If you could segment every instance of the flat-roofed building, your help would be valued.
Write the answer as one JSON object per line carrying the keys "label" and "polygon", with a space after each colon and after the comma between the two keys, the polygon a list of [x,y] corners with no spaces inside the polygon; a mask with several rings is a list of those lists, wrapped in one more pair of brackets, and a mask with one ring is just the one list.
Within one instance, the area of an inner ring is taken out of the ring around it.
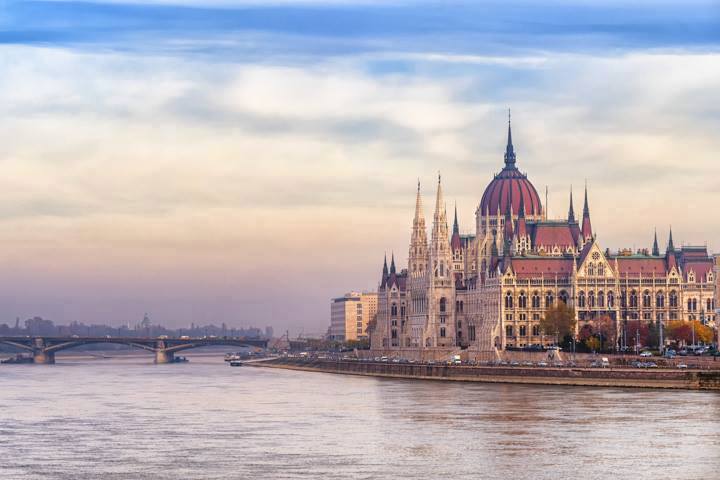
{"label": "flat-roofed building", "polygon": [[356,340],[367,337],[367,327],[369,322],[374,319],[377,312],[378,296],[376,292],[365,293],[349,292],[343,296],[335,298],[331,300],[331,322],[329,335],[329,339],[340,341]]}

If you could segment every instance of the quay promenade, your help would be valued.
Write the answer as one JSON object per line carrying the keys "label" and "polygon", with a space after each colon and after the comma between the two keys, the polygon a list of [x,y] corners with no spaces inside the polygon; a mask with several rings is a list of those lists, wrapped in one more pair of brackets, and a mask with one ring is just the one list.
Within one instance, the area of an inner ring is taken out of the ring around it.
{"label": "quay promenade", "polygon": [[327,373],[424,380],[474,382],[613,387],[651,388],[701,390],[720,390],[720,369],[688,369],[668,368],[646,369],[623,367],[595,368],[577,367],[556,367],[485,365],[462,365],[411,363],[401,363],[339,359],[333,359],[285,357],[253,363],[254,367],[276,368]]}

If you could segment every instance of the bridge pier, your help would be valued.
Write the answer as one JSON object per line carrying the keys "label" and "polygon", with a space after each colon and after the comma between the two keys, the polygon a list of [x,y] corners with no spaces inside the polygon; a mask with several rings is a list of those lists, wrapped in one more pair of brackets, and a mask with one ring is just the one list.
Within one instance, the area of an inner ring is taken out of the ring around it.
{"label": "bridge pier", "polygon": [[33,354],[33,360],[35,364],[55,364],[55,356],[54,352],[35,351]]}
{"label": "bridge pier", "polygon": [[165,350],[157,350],[155,353],[155,364],[165,364],[174,362],[174,352],[169,352]]}

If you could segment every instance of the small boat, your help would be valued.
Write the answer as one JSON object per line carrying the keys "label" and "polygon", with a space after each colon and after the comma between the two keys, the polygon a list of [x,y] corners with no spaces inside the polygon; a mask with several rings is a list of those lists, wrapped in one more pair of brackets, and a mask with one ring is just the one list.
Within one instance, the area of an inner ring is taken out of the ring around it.
{"label": "small boat", "polygon": [[233,360],[229,362],[230,366],[235,367],[239,367],[243,365],[243,364],[241,361],[237,360]]}
{"label": "small boat", "polygon": [[227,353],[224,358],[224,359],[226,362],[237,361],[241,360],[241,355],[238,353]]}

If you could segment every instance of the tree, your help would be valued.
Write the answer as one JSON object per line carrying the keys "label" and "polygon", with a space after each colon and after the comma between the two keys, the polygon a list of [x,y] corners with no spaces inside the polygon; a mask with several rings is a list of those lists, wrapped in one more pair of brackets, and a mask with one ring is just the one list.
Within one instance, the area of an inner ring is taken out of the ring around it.
{"label": "tree", "polygon": [[587,348],[593,352],[597,351],[600,347],[601,346],[601,342],[598,338],[593,336],[585,340],[585,345],[586,343]]}
{"label": "tree", "polygon": [[557,339],[574,333],[576,322],[574,309],[568,306],[563,302],[557,302],[557,304],[547,309],[544,316],[540,321],[540,329],[547,335],[553,335]]}
{"label": "tree", "polygon": [[698,321],[691,321],[687,322],[680,320],[669,322],[667,329],[667,336],[677,342],[683,342],[686,344],[692,344],[693,340],[693,326],[694,328],[694,336],[695,342],[712,343],[714,337],[714,333],[712,329]]}
{"label": "tree", "polygon": [[615,323],[613,319],[606,315],[605,315],[595,319],[595,329],[600,341],[600,349],[604,350],[606,344],[611,346],[616,344],[617,339],[617,335]]}

